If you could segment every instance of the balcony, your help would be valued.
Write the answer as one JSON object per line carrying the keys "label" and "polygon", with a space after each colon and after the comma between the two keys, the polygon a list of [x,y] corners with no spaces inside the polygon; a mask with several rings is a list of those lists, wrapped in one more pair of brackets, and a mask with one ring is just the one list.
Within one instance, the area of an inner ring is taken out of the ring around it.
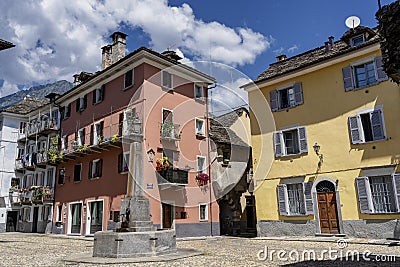
{"label": "balcony", "polygon": [[[26,205],[39,204],[52,203],[54,199],[54,189],[49,187],[41,186],[31,186],[31,187],[21,190],[20,189],[19,196],[15,199],[16,201],[14,204],[20,203],[18,204]],[[16,195],[14,191],[13,193],[15,195]],[[11,196],[11,192],[10,190],[10,194]]]}
{"label": "balcony", "polygon": [[186,170],[182,170],[178,169],[168,168],[169,169],[159,170],[157,171],[159,175],[158,178],[158,183],[161,184],[166,184],[170,183],[174,184],[187,185],[188,183],[188,171]]}
{"label": "balcony", "polygon": [[175,141],[179,141],[181,137],[181,134],[179,130],[180,126],[181,125],[170,123],[172,122],[165,122],[161,124],[161,139]]}
{"label": "balcony", "polygon": [[17,188],[10,188],[9,193],[9,197],[11,205],[19,205],[21,204],[20,193],[19,189]]}
{"label": "balcony", "polygon": [[47,151],[43,151],[36,153],[32,153],[24,155],[21,159],[16,159],[15,166],[15,170],[17,171],[21,171],[25,169],[35,169],[36,166],[41,167],[46,166],[49,162],[48,154]]}
{"label": "balcony", "polygon": [[20,137],[19,141],[22,141],[26,139],[32,139],[32,140],[36,138],[36,135],[47,135],[50,133],[58,131],[58,128],[56,120],[44,119],[45,120],[40,120],[33,122],[27,124],[25,128],[25,134]]}

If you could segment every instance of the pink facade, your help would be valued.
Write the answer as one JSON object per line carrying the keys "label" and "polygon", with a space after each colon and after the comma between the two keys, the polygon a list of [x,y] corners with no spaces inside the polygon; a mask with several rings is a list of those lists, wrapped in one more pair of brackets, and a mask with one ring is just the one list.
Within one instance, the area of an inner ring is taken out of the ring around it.
{"label": "pink facade", "polygon": [[[144,190],[150,201],[152,221],[159,228],[171,228],[174,222],[178,236],[209,235],[214,226],[213,234],[218,234],[218,204],[213,203],[210,182],[200,184],[196,178],[199,173],[211,173],[208,167],[209,157],[207,105],[206,99],[207,87],[213,81],[211,77],[177,63],[153,51],[143,48],[138,50],[81,84],[56,100],[57,104],[64,107],[71,103],[69,117],[61,120],[60,146],[62,153],[61,159],[58,165],[53,218],[58,232],[69,234],[92,235],[94,231],[114,229],[124,211],[120,210],[121,201],[127,193],[128,169],[132,171],[132,163],[122,144],[124,137],[127,132],[143,136],[143,158]],[[168,158],[168,168],[160,169],[156,162]],[[126,77],[133,70],[133,85]],[[78,103],[77,98],[82,99],[83,103]]]}

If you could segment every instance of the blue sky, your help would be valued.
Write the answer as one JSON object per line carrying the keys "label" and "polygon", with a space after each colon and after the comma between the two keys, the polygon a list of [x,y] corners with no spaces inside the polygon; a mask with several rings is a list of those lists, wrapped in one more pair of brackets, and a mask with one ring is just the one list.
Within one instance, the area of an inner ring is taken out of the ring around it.
{"label": "blue sky", "polygon": [[[194,1],[172,0],[121,0],[117,2],[112,0],[78,0],[64,1],[50,0],[34,1],[17,0],[0,2],[1,17],[0,37],[16,44],[15,48],[0,52],[0,97],[31,86],[63,79],[72,81],[72,75],[83,70],[93,72],[99,70],[101,63],[100,47],[110,42],[108,37],[114,30],[121,30],[129,35],[127,42],[130,52],[143,45],[160,52],[168,48],[182,52],[188,61],[209,60],[229,65],[254,80],[271,63],[275,62],[275,56],[283,53],[290,57],[321,45],[332,35],[338,40],[347,29],[343,21],[352,14],[360,17],[362,25],[372,27],[378,25],[374,15],[378,8],[378,0],[309,0],[305,1],[283,0],[266,1],[262,0],[245,1],[209,0]],[[383,5],[393,1],[382,0]]]}

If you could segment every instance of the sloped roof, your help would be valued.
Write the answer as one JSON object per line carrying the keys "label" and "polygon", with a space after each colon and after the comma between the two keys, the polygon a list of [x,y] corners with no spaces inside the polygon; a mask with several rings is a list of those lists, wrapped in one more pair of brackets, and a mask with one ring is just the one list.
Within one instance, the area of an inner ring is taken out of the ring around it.
{"label": "sloped roof", "polygon": [[233,124],[243,112],[249,113],[245,108],[240,108],[233,111],[211,119],[210,122],[210,133],[209,131],[210,138],[214,140],[214,142],[234,145],[248,147],[248,144],[245,142],[233,131],[230,128]]}
{"label": "sloped roof", "polygon": [[0,50],[4,50],[15,46],[13,43],[6,41],[2,39],[0,39]]}
{"label": "sloped roof", "polygon": [[32,111],[36,109],[49,103],[47,99],[41,99],[33,97],[28,96],[16,104],[9,107],[5,109],[0,111],[1,112],[6,112],[18,114],[27,114]]}
{"label": "sloped roof", "polygon": [[351,46],[345,41],[348,41],[350,35],[358,34],[363,31],[367,31],[370,33],[376,33],[376,29],[372,29],[361,26],[356,27],[358,28],[348,30],[342,37],[340,41],[335,41],[333,46],[330,51],[326,51],[325,45],[308,51],[303,53],[281,61],[270,64],[269,68],[267,69],[255,79],[256,83],[289,73],[306,67],[314,64],[319,63],[344,54],[349,53],[367,46],[380,41],[379,37],[380,36],[376,35],[364,43],[357,46]]}

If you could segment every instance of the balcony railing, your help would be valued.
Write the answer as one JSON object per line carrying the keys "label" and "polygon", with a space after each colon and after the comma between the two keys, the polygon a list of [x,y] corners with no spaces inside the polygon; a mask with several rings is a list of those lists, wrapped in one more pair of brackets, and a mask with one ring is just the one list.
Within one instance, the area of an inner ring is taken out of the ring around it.
{"label": "balcony railing", "polygon": [[122,135],[124,136],[141,135],[142,133],[142,123],[139,118],[134,118],[132,119],[124,120],[123,125]]}
{"label": "balcony railing", "polygon": [[21,159],[16,159],[15,164],[15,169],[18,170],[26,168],[33,168],[40,165],[45,165],[47,164],[49,160],[48,156],[47,151],[43,151],[35,153],[37,152],[24,155]]}
{"label": "balcony railing", "polygon": [[[14,204],[31,205],[32,203],[37,204],[42,204],[47,202],[50,203],[54,200],[54,189],[49,187],[41,186],[33,186],[23,189],[18,190],[20,191],[13,190],[12,193],[10,189],[10,195],[11,203]],[[11,198],[12,195],[12,200]]]}
{"label": "balcony railing", "polygon": [[188,184],[188,172],[189,171],[185,170],[176,169],[169,168],[167,169],[157,171],[160,176],[162,177],[159,181],[160,184],[164,184],[165,183],[164,179],[165,180],[169,183],[180,184]]}
{"label": "balcony railing", "polygon": [[24,134],[21,135],[21,138],[28,138],[34,135],[43,133],[44,134],[45,134],[51,131],[57,131],[58,129],[57,122],[55,119],[49,120],[51,119],[43,119],[45,120],[41,120],[28,123],[27,124],[25,128]]}
{"label": "balcony railing", "polygon": [[180,140],[181,134],[179,130],[180,126],[181,125],[170,123],[172,122],[165,122],[161,124],[161,137],[162,139],[171,140],[177,141]]}

